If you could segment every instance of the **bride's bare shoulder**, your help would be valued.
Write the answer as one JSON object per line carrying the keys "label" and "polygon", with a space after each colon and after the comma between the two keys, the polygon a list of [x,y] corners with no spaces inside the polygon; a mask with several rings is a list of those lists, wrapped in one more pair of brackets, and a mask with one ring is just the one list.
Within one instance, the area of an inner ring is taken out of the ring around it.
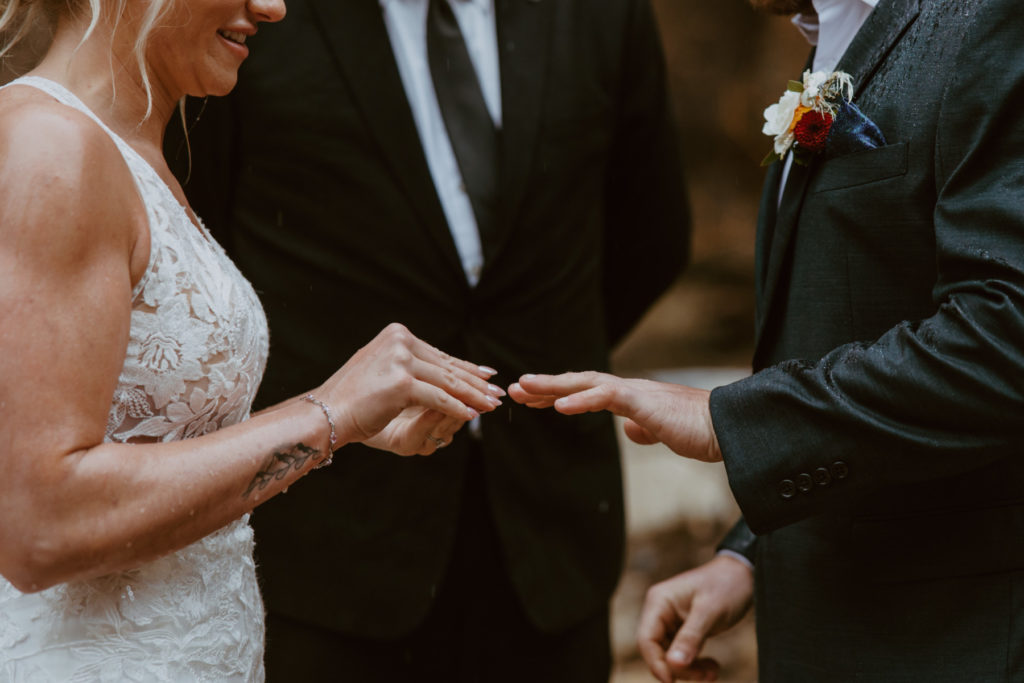
{"label": "bride's bare shoulder", "polygon": [[29,86],[10,86],[0,91],[0,206],[10,208],[11,204],[32,203],[43,194],[51,207],[55,204],[66,209],[88,209],[94,204],[135,193],[134,181],[113,139],[87,115],[57,101],[45,93]]}
{"label": "bride's bare shoulder", "polygon": [[77,161],[92,164],[113,161],[121,157],[111,138],[86,114],[55,100],[44,92],[28,86],[12,86],[0,91],[0,168],[5,172],[14,171],[19,174],[58,169],[74,170]]}
{"label": "bride's bare shoulder", "polygon": [[[5,221],[7,229],[29,228],[37,230],[42,216],[49,216],[49,220],[42,222],[53,230],[72,229],[83,224],[108,219],[109,207],[127,201],[137,194],[133,179],[116,145],[106,132],[86,114],[58,102],[45,93],[27,86],[12,86],[0,91],[0,210],[13,220]],[[53,221],[53,216],[65,216],[65,221]]]}

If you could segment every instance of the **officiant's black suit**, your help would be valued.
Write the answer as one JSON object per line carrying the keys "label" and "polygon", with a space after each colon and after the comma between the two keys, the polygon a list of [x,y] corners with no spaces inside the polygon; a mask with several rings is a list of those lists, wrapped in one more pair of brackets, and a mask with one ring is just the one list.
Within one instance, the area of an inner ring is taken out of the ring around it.
{"label": "officiant's black suit", "polygon": [[[687,253],[688,221],[656,27],[647,0],[497,0],[496,5],[503,109],[498,236],[484,245],[487,257],[478,286],[468,285],[424,157],[377,0],[292,0],[284,23],[260,30],[231,97],[210,103],[192,133],[193,177],[186,186],[190,198],[259,292],[271,322],[271,356],[259,400],[265,405],[311,390],[392,320],[447,352],[500,369],[493,382],[505,386],[523,373],[607,367],[609,352],[678,273]],[[341,449],[330,468],[319,471],[254,514],[259,571],[269,612],[347,634],[387,638],[405,635],[422,622],[443,582],[457,529],[472,437],[463,430],[453,444],[429,458],[401,458],[355,445]],[[504,567],[530,619],[542,632],[559,632],[604,611],[619,574],[623,550],[623,503],[615,433],[606,415],[570,418],[507,404],[482,419],[481,480],[498,533]]]}
{"label": "officiant's black suit", "polygon": [[838,65],[854,77],[857,103],[885,134],[887,145],[795,166],[776,212],[781,163],[769,170],[759,225],[757,368],[765,371],[712,394],[712,413],[734,493],[757,540],[739,528],[726,545],[749,552],[756,562],[756,607],[761,681],[768,683],[1024,681],[1024,15],[1018,0],[881,0]]}

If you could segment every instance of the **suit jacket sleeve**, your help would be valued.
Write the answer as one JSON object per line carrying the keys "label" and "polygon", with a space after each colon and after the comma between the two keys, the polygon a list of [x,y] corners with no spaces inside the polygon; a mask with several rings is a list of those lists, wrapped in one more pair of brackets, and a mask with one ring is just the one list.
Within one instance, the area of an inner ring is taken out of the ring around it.
{"label": "suit jacket sleeve", "polygon": [[[854,343],[837,348],[817,362],[788,361],[711,394],[711,410],[732,488],[751,529],[760,533],[863,499],[879,487],[953,476],[1007,457],[1020,457],[1024,440],[1024,45],[1018,32],[1005,28],[1020,25],[1017,0],[991,0],[977,11],[955,61],[938,114],[934,227],[937,279],[932,290],[936,310],[930,318],[898,324],[872,343]],[[807,474],[838,465],[843,479],[815,495],[792,495],[792,483]]]}
{"label": "suit jacket sleeve", "polygon": [[680,159],[667,91],[666,69],[656,22],[648,0],[638,0],[632,4],[622,66],[615,127],[606,186],[604,291],[608,336],[613,345],[624,337],[652,303],[677,277],[688,257],[690,225]]}
{"label": "suit jacket sleeve", "polygon": [[743,556],[753,565],[756,559],[757,537],[751,530],[744,519],[740,518],[727,534],[720,543],[717,548],[718,551],[727,550]]}

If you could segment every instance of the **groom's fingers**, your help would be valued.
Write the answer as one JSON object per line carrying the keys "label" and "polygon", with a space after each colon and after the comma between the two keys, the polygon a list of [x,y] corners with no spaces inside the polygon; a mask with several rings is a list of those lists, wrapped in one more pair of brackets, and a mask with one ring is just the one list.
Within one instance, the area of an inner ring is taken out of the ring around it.
{"label": "groom's fingers", "polygon": [[628,380],[624,380],[617,378],[610,378],[613,380],[558,399],[555,403],[555,409],[564,414],[569,415],[606,410],[616,415],[627,418],[633,418],[639,410],[639,403],[643,398],[643,393]]}
{"label": "groom's fingers", "polygon": [[624,431],[627,437],[632,441],[638,444],[645,445],[650,445],[660,443],[660,439],[645,428],[632,420],[627,419],[624,424]]}
{"label": "groom's fingers", "polygon": [[591,371],[592,372],[574,372],[557,375],[525,375],[520,378],[519,383],[524,390],[532,394],[541,395],[566,396],[570,394],[578,393],[602,384],[621,380],[615,376]]}
{"label": "groom's fingers", "polygon": [[[706,673],[709,666],[708,660],[699,660],[698,657],[703,647],[712,625],[713,615],[709,614],[707,610],[699,608],[699,601],[695,601],[684,621],[682,626],[675,635],[667,654],[667,662],[677,677],[684,671],[688,672],[693,669],[693,673],[700,674]],[[699,677],[694,680],[713,680]]]}
{"label": "groom's fingers", "polygon": [[541,395],[528,392],[517,382],[509,386],[508,394],[514,401],[532,408],[547,408],[551,406],[558,397],[550,395]]}
{"label": "groom's fingers", "polygon": [[[652,675],[662,683],[670,683],[674,680],[667,659],[666,647],[671,633],[677,625],[672,609],[657,609],[648,604],[644,608],[637,631],[637,646],[640,653]],[[662,608],[668,607],[663,603]]]}

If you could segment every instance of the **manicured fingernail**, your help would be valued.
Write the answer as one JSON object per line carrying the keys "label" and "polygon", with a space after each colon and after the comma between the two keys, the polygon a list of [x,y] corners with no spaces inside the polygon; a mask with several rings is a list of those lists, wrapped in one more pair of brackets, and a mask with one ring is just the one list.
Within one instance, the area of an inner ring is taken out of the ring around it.
{"label": "manicured fingernail", "polygon": [[522,379],[532,379],[536,377],[536,375],[534,374],[524,374],[522,377]]}
{"label": "manicured fingernail", "polygon": [[481,372],[490,376],[497,374],[497,370],[496,370],[487,366],[482,365],[477,367]]}
{"label": "manicured fingernail", "polygon": [[471,408],[470,407],[467,411],[469,418],[467,419],[472,420],[476,419],[480,417],[480,414],[475,410]]}
{"label": "manicured fingernail", "polygon": [[674,663],[684,665],[688,663],[689,658],[684,650],[673,649],[668,652],[667,657],[670,660]]}
{"label": "manicured fingernail", "polygon": [[501,401],[498,398],[489,396],[487,400],[493,407],[497,407],[501,405]]}
{"label": "manicured fingernail", "polygon": [[488,391],[496,396],[502,396],[506,395],[506,392],[498,386],[491,384],[487,384]]}

